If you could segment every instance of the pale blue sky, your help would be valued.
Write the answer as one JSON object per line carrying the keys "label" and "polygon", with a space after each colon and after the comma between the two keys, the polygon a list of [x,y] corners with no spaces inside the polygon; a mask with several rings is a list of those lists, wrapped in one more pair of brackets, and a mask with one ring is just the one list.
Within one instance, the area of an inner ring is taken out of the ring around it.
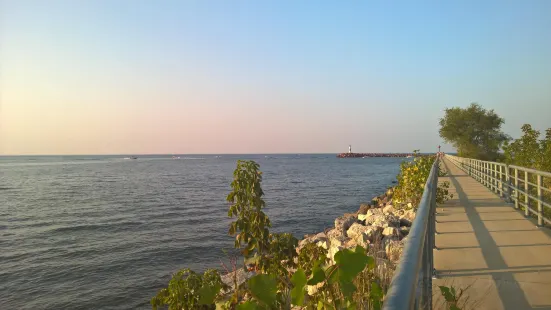
{"label": "pale blue sky", "polygon": [[342,152],[352,143],[354,150],[368,152],[431,151],[440,143],[437,125],[445,107],[465,106],[474,101],[495,110],[506,119],[504,131],[516,137],[523,122],[542,130],[551,126],[551,1],[150,1],[52,1],[0,0],[0,154],[197,153]]}

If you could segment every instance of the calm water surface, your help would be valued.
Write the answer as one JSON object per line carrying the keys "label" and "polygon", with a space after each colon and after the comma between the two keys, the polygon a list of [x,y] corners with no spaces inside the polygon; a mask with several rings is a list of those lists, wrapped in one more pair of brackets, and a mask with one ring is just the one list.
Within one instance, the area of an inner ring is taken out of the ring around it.
{"label": "calm water surface", "polygon": [[318,232],[333,225],[334,218],[346,212],[355,212],[361,203],[380,193],[394,180],[402,158],[337,159],[334,154],[304,155],[195,155],[172,159],[168,156],[140,156],[136,161],[119,156],[15,157],[0,157],[0,309],[150,309],[149,300],[170,278],[170,274],[185,266],[200,271],[209,267],[220,268],[220,260],[225,260],[222,250],[233,247],[233,239],[227,235],[228,224],[226,196],[230,190],[232,174],[237,159],[255,159],[261,166],[268,213],[275,232],[291,232],[300,239],[306,233]]}

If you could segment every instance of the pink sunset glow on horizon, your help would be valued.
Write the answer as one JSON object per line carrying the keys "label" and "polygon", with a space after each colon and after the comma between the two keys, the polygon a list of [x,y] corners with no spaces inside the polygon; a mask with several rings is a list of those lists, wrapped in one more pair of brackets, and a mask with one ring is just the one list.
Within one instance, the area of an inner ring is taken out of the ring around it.
{"label": "pink sunset glow on horizon", "polygon": [[[202,1],[166,2],[100,1],[0,1],[0,155],[39,154],[112,154],[333,153],[346,152],[350,143],[356,152],[409,152],[415,149],[432,153],[440,144],[445,152],[454,151],[438,136],[438,121],[446,107],[465,106],[475,101],[505,117],[504,131],[516,137],[523,123],[530,123],[540,131],[548,127],[551,92],[551,42],[545,29],[551,29],[548,2],[540,2],[537,10],[517,4],[504,4],[503,12],[525,12],[523,23],[510,23],[509,15],[501,15],[488,3],[474,12],[469,5],[458,3],[430,9],[407,3],[396,6],[384,3],[318,4],[313,15],[311,5],[294,2],[253,2],[244,5],[223,1],[208,4]],[[495,18],[490,21],[482,16],[490,11]],[[523,109],[511,109],[520,103]]]}

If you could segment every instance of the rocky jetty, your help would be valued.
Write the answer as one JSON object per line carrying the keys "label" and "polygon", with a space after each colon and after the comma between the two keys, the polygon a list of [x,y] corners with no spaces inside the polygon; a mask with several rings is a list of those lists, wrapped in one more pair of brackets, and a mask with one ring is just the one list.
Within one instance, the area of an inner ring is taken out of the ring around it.
{"label": "rocky jetty", "polygon": [[342,153],[337,155],[338,158],[355,158],[374,157],[405,157],[412,156],[415,154],[411,153]]}
{"label": "rocky jetty", "polygon": [[354,248],[358,245],[366,248],[370,254],[379,259],[384,259],[393,264],[397,263],[403,250],[404,244],[415,216],[415,211],[411,209],[398,209],[392,203],[392,190],[388,190],[385,194],[373,198],[370,203],[361,204],[359,210],[355,213],[345,214],[335,219],[335,226],[323,232],[304,236],[304,239],[299,242],[298,253],[308,243],[314,243],[328,250],[328,258],[332,259],[335,253],[342,249],[349,248]]}
{"label": "rocky jetty", "polygon": [[[313,243],[327,250],[327,256],[334,264],[333,257],[338,251],[344,249],[353,249],[358,245],[366,248],[367,252],[377,260],[377,273],[389,281],[392,277],[393,272],[402,254],[407,237],[416,214],[411,205],[395,207],[392,202],[393,190],[389,189],[385,194],[373,198],[371,202],[361,204],[357,212],[353,213],[347,213],[335,219],[334,226],[321,232],[304,236],[296,249],[298,254],[309,243]],[[239,270],[222,277],[223,281],[229,286],[233,286],[233,279],[237,278],[238,285],[242,284],[256,273]],[[317,288],[308,286],[309,295],[313,295]]]}

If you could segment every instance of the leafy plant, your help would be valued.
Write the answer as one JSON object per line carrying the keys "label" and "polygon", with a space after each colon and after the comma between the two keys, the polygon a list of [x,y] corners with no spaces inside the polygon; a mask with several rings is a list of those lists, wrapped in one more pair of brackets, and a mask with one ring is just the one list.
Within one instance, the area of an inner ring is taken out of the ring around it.
{"label": "leafy plant", "polygon": [[454,287],[439,286],[439,288],[443,297],[445,298],[447,306],[449,310],[461,310],[458,305],[458,303],[464,291],[460,289],[458,295]]}
{"label": "leafy plant", "polygon": [[[540,132],[534,129],[528,123],[522,126],[523,135],[519,138],[505,145],[504,152],[505,163],[545,171],[551,172],[551,128],[547,129],[545,137],[539,141]],[[550,191],[543,191],[542,195],[545,202],[551,202],[551,180],[548,178],[543,178],[543,187]],[[528,192],[533,196],[537,196],[537,189],[533,186],[529,186]],[[528,181],[533,184],[537,183],[535,174],[529,174]],[[551,208],[544,207],[544,216],[548,218],[551,217]],[[520,192],[519,199],[525,200],[525,195]],[[536,202],[533,199],[529,198],[531,204],[535,205]],[[523,178],[525,172],[521,172],[520,178]]]}
{"label": "leafy plant", "polygon": [[315,265],[320,259],[322,264],[326,264],[329,260],[327,257],[327,250],[322,247],[318,246],[315,244],[310,242],[305,245],[301,250],[298,256],[298,267],[304,270],[306,276],[310,276]]}
{"label": "leafy plant", "polygon": [[276,275],[280,277],[289,277],[289,268],[296,268],[297,265],[294,260],[297,256],[296,248],[298,245],[298,240],[291,234],[285,233],[270,234],[270,240],[268,254],[263,259],[259,261],[259,267],[263,272]]}
{"label": "leafy plant", "polygon": [[[414,150],[414,161],[405,161],[400,164],[400,172],[397,177],[398,183],[393,192],[393,200],[398,208],[401,207],[407,207],[409,202],[413,208],[417,207],[423,194],[426,182],[436,158],[435,156],[427,156],[419,154],[419,150]],[[443,203],[453,197],[453,195],[449,193],[449,187],[450,185],[448,181],[439,183],[436,194],[437,203]],[[446,176],[439,166],[438,171],[439,176]]]}
{"label": "leafy plant", "polygon": [[221,280],[219,273],[213,269],[208,269],[201,275],[194,272],[187,268],[185,268],[176,273],[169,282],[168,287],[160,290],[156,296],[151,299],[151,305],[154,310],[161,306],[168,306],[168,310],[193,309],[214,309],[213,303],[222,288],[228,289]]}
{"label": "leafy plant", "polygon": [[235,248],[241,248],[245,258],[249,258],[255,254],[261,255],[265,253],[269,250],[269,228],[271,224],[270,220],[262,210],[266,204],[262,198],[264,194],[261,186],[262,174],[259,170],[259,165],[253,161],[246,161],[238,160],[237,167],[234,172],[234,178],[231,184],[232,190],[227,197],[226,200],[231,203],[228,213],[228,217],[237,217],[237,220],[230,224],[229,235],[236,235]]}
{"label": "leafy plant", "polygon": [[[375,259],[367,254],[365,249],[359,246],[353,250],[345,249],[338,251],[334,256],[334,265],[327,257],[327,250],[312,243],[305,245],[298,256],[296,249],[299,241],[289,233],[269,234],[270,221],[262,210],[265,204],[262,198],[263,192],[260,185],[262,180],[258,164],[251,161],[239,161],[235,170],[232,191],[226,199],[231,202],[228,215],[237,218],[230,226],[230,235],[236,235],[235,247],[243,254],[246,264],[253,265],[257,274],[249,279],[245,285],[239,285],[236,272],[236,261],[234,261],[234,288],[232,296],[224,297],[221,293],[229,290],[215,270],[208,270],[202,275],[185,268],[173,276],[167,287],[161,290],[151,301],[154,310],[161,306],[166,306],[170,309],[239,309],[243,310],[256,309],[290,309],[292,305],[305,307],[309,309],[380,309],[384,295],[384,289],[380,284],[380,279],[375,274]],[[309,294],[308,286],[316,286],[317,291]]]}
{"label": "leafy plant", "polygon": [[306,284],[311,285],[317,285],[321,283],[325,284],[324,289],[321,293],[323,298],[318,301],[318,309],[337,309],[354,307],[356,303],[353,298],[357,288],[353,282],[356,278],[366,267],[370,269],[375,268],[375,261],[373,257],[367,255],[363,247],[357,246],[354,251],[347,249],[340,250],[334,255],[335,264],[324,268],[322,264],[322,260],[318,261],[313,269],[312,275]]}

